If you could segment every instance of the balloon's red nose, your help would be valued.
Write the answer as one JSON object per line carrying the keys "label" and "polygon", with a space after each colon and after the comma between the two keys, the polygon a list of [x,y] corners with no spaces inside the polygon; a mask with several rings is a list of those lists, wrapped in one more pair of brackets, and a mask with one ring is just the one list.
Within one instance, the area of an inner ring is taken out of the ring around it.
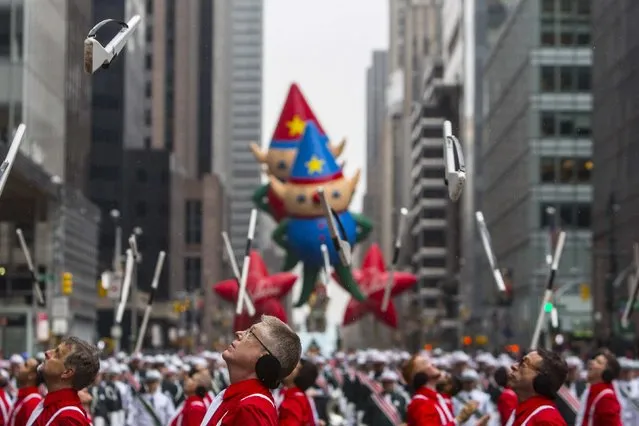
{"label": "balloon's red nose", "polygon": [[320,198],[319,193],[315,192],[313,195],[312,199],[315,204],[319,204],[320,202]]}

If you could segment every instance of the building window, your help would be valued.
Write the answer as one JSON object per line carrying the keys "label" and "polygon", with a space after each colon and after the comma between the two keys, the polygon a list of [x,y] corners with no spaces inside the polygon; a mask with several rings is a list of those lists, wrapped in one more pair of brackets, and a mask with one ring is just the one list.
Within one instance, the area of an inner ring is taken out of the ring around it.
{"label": "building window", "polygon": [[555,0],[542,0],[542,13],[554,14],[555,10]]}
{"label": "building window", "polygon": [[152,121],[151,109],[145,109],[145,113],[144,111],[145,117],[145,124],[146,126],[150,126]]}
{"label": "building window", "polygon": [[446,259],[444,258],[424,258],[422,262],[422,267],[431,268],[445,268],[446,266]]}
{"label": "building window", "polygon": [[555,92],[590,92],[591,88],[591,66],[562,66],[558,67],[548,66],[542,66],[540,70],[540,88],[542,92],[550,93]]}
{"label": "building window", "polygon": [[591,182],[591,175],[594,165],[591,159],[587,158],[571,157],[540,157],[540,183],[571,184],[583,184]]}
{"label": "building window", "polygon": [[187,200],[185,207],[185,240],[186,244],[201,244],[202,236],[202,202],[198,200]]}
{"label": "building window", "polygon": [[185,289],[188,291],[193,291],[199,289],[201,286],[201,257],[187,257],[184,259],[185,279]]}
{"label": "building window", "polygon": [[[566,229],[589,229],[591,225],[591,205],[587,203],[573,202],[575,203],[564,202],[559,203],[542,203],[540,206],[540,228],[547,228],[551,226]],[[550,210],[555,213],[550,214]],[[557,218],[557,212],[559,215]]]}
{"label": "building window", "polygon": [[428,247],[446,247],[446,240],[445,231],[433,230],[427,230],[422,232],[421,233],[421,237],[424,242],[423,246]]}
{"label": "building window", "polygon": [[445,219],[446,217],[446,210],[443,208],[439,208],[437,209],[426,209],[422,210],[421,218],[424,219]]}
{"label": "building window", "polygon": [[142,218],[146,216],[147,212],[147,207],[145,202],[141,201],[136,204],[136,215],[137,217]]}
{"label": "building window", "polygon": [[429,147],[427,147],[422,149],[422,156],[425,158],[436,158],[438,159],[443,158],[443,148]]}
{"label": "building window", "polygon": [[145,66],[147,70],[151,70],[152,69],[152,65],[153,59],[152,53],[146,53],[145,58]]}
{"label": "building window", "polygon": [[147,81],[145,84],[145,95],[148,99],[149,98],[152,96],[152,83],[151,81]]}
{"label": "building window", "polygon": [[580,138],[591,136],[591,113],[581,111],[577,112],[559,111],[540,111],[540,132],[542,137],[562,137],[566,138],[573,137]]}
{"label": "building window", "polygon": [[447,196],[447,190],[443,189],[422,189],[421,194],[421,198],[434,198],[439,199],[448,197]]}
{"label": "building window", "polygon": [[423,179],[440,179],[444,177],[444,170],[440,169],[427,168],[423,168],[421,171],[420,176]]}

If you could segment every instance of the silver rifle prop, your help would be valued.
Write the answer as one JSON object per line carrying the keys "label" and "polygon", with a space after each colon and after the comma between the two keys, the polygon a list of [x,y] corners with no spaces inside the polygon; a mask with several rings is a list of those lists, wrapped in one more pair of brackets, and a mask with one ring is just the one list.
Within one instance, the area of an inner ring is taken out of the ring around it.
{"label": "silver rifle prop", "polygon": [[330,260],[327,246],[325,244],[321,244],[320,248],[321,250],[323,260],[324,264],[325,282],[327,288],[327,290],[330,283],[331,276],[330,274],[331,268],[330,264]]}
{"label": "silver rifle prop", "polygon": [[448,189],[450,201],[457,201],[460,197],[465,185],[466,179],[466,168],[463,153],[460,142],[452,133],[452,123],[446,119],[443,124],[444,159],[445,171],[444,181]]}
{"label": "silver rifle prop", "polygon": [[[317,190],[320,200],[321,205],[329,226],[329,230],[333,244],[343,266],[348,267],[352,264],[351,248],[350,245],[347,241],[341,239],[339,233],[334,215],[326,197],[323,187],[319,187]],[[347,238],[345,234],[343,238]]]}
{"label": "silver rifle prop", "polygon": [[542,302],[540,308],[535,329],[532,338],[530,349],[533,350],[537,348],[541,331],[545,317],[545,305],[551,301],[554,289],[554,282],[557,270],[559,265],[565,242],[566,234],[563,230],[559,236],[553,257],[551,268]]}
{"label": "silver rifle prop", "polygon": [[129,238],[128,242],[134,258],[134,260],[138,261],[140,255],[137,244],[137,240],[135,234],[132,234]]}
{"label": "silver rifle prop", "polygon": [[26,130],[26,126],[24,124],[20,124],[16,130],[15,134],[13,138],[4,162],[0,166],[0,196],[2,195],[10,173],[16,158]]}
{"label": "silver rifle prop", "polygon": [[[230,262],[234,277],[238,285],[238,298],[239,296],[240,280],[241,278],[240,271],[236,261],[235,255],[233,253],[232,247],[227,233],[224,231],[221,233],[223,238],[226,252]],[[247,311],[250,317],[253,317],[255,314],[255,308],[253,303],[248,293],[245,293],[245,298],[244,302],[246,305]]]}
{"label": "silver rifle prop", "polygon": [[16,232],[22,250],[33,282],[33,288],[34,294],[37,299],[37,303],[41,306],[45,306],[45,301],[44,296],[42,290],[40,286],[40,281],[36,274],[35,266],[34,266],[29,248],[26,243],[22,230],[19,227]]}
{"label": "silver rifle prop", "polygon": [[132,249],[126,249],[126,262],[123,282],[121,292],[122,290],[121,297],[116,314],[115,323],[116,326],[120,326],[121,324],[125,309],[126,304],[128,300],[131,284],[134,265],[134,258]]}
{"label": "silver rifle prop", "polygon": [[629,324],[629,320],[633,310],[634,305],[636,302],[639,295],[639,244],[635,243],[633,246],[633,250],[635,267],[635,274],[633,278],[633,284],[631,293],[630,297],[627,302],[621,320],[621,324],[623,328],[627,328]]}
{"label": "silver rifle prop", "polygon": [[240,315],[243,311],[243,307],[246,296],[246,291],[247,281],[250,263],[250,255],[256,226],[257,216],[257,210],[252,208],[251,212],[246,244],[244,261],[242,267],[242,272],[240,276],[240,285],[238,299],[236,309],[236,315]]}
{"label": "silver rifle prop", "polygon": [[159,282],[166,254],[164,251],[160,251],[158,257],[152,283],[148,301],[145,310],[140,330],[135,347],[134,353],[140,353],[152,309],[154,299]]}
{"label": "silver rifle prop", "polygon": [[391,267],[386,284],[381,307],[382,312],[386,312],[389,304],[396,266],[398,262],[401,248],[401,243],[406,221],[406,217],[409,211],[405,208],[400,208],[400,214],[397,233],[394,247]]}
{"label": "silver rifle prop", "polygon": [[502,274],[499,268],[492,248],[490,235],[485,222],[483,214],[481,211],[476,211],[475,216],[483,246],[491,268],[495,282],[500,292],[506,292],[506,288]]}

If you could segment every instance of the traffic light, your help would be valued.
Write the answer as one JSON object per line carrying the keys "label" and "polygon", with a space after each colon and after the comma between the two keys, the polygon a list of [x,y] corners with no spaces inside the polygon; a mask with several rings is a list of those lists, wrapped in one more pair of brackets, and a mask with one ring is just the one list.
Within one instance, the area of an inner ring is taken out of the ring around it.
{"label": "traffic light", "polygon": [[73,290],[73,275],[68,272],[64,272],[62,278],[62,294],[67,295],[68,295],[72,294]]}
{"label": "traffic light", "polygon": [[553,310],[553,306],[552,302],[546,302],[544,306],[544,311],[547,313],[551,313]]}
{"label": "traffic light", "polygon": [[477,335],[475,339],[476,344],[481,345],[486,345],[488,342],[488,337],[484,335]]}
{"label": "traffic light", "polygon": [[464,336],[462,341],[464,346],[470,346],[472,343],[472,338],[469,336]]}
{"label": "traffic light", "polygon": [[586,301],[590,299],[590,286],[587,284],[585,283],[580,285],[580,295],[582,300]]}

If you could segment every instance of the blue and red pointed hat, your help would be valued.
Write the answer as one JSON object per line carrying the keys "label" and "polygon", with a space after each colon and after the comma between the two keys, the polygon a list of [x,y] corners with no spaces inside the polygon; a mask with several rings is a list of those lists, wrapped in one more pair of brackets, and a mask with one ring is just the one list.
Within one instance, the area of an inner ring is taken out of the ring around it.
{"label": "blue and red pointed hat", "polygon": [[295,184],[318,184],[335,180],[342,177],[342,169],[337,163],[319,129],[313,122],[309,121],[306,125],[304,134],[299,144],[297,155],[291,169],[291,173],[288,182]]}
{"label": "blue and red pointed hat", "polygon": [[269,149],[279,149],[284,150],[297,149],[304,133],[305,127],[307,122],[313,122],[317,127],[325,143],[329,141],[322,127],[297,84],[294,83],[290,86],[288,94],[280,114],[279,120],[272,137],[270,144]]}

